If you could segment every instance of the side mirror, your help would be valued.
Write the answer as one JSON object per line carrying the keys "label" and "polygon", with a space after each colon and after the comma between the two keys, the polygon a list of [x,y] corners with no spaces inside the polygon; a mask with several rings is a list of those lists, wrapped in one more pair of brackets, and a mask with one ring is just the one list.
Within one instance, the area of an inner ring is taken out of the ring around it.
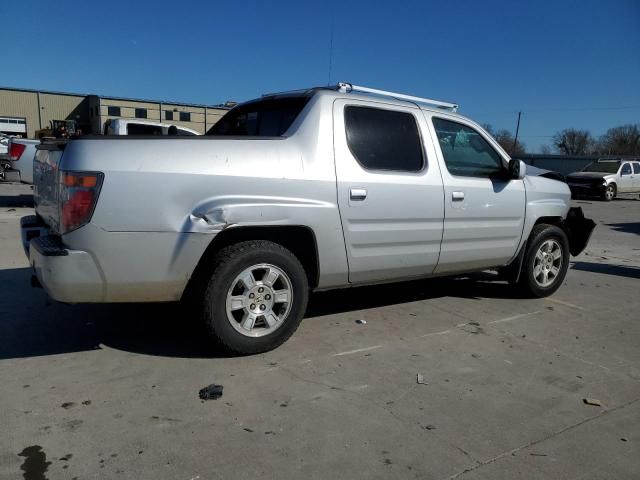
{"label": "side mirror", "polygon": [[515,159],[511,159],[508,166],[509,178],[512,179],[523,179],[526,175],[526,164],[521,160]]}

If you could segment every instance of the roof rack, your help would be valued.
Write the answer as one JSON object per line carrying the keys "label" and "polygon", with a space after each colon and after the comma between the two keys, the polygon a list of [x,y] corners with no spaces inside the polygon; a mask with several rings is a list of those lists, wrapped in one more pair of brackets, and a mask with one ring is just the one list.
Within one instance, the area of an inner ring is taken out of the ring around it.
{"label": "roof rack", "polygon": [[394,98],[400,100],[405,100],[416,103],[434,106],[443,109],[450,110],[456,113],[459,106],[458,104],[425,98],[417,97],[388,91],[380,90],[362,86],[355,85],[345,82],[341,82],[337,84],[336,89],[341,93],[358,92],[367,93],[380,96]]}

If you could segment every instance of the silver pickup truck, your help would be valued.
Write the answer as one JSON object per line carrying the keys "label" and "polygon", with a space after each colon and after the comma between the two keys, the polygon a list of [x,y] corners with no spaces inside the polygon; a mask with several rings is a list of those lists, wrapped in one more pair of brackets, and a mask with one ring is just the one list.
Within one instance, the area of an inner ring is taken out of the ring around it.
{"label": "silver pickup truck", "polygon": [[53,299],[63,302],[156,302],[186,299],[195,303],[215,342],[236,353],[255,353],[275,348],[292,335],[305,313],[309,290],[320,290],[496,269],[531,296],[546,296],[557,290],[566,275],[570,254],[577,255],[586,245],[595,224],[570,206],[570,191],[565,183],[537,176],[527,176],[525,163],[511,159],[492,137],[476,123],[456,113],[457,105],[345,84],[269,95],[233,108],[203,137],[85,137],[73,140],[44,141],[38,148],[35,163],[35,216],[22,218],[22,233],[25,249],[38,281]]}

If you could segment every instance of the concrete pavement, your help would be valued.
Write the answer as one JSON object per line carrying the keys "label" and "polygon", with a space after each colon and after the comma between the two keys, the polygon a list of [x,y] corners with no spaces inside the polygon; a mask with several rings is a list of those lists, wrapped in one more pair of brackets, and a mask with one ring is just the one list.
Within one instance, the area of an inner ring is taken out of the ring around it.
{"label": "concrete pavement", "polygon": [[[564,286],[550,299],[522,299],[489,275],[452,279],[438,279],[314,294],[305,320],[293,338],[274,352],[250,357],[223,357],[211,351],[194,322],[176,305],[61,305],[48,302],[44,293],[29,286],[30,272],[19,243],[19,217],[29,213],[29,187],[0,183],[0,426],[0,478],[120,478],[143,479],[315,478],[534,479],[583,478],[640,479],[640,295],[640,199],[579,203],[599,223],[588,251],[575,260]],[[225,386],[222,399],[201,402],[198,390],[213,382]],[[602,407],[583,404],[585,396],[601,400]],[[421,373],[429,385],[417,384],[416,374]]]}

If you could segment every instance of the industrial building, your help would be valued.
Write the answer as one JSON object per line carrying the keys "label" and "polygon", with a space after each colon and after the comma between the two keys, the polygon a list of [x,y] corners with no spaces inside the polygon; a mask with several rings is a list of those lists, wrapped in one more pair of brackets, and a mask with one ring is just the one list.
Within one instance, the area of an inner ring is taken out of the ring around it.
{"label": "industrial building", "polygon": [[155,100],[143,100],[117,97],[0,87],[0,133],[36,138],[39,131],[50,128],[53,120],[72,120],[83,133],[103,134],[105,122],[110,119],[121,118],[131,119],[135,118],[187,127],[204,134],[231,106],[233,102],[223,105],[207,105]]}

